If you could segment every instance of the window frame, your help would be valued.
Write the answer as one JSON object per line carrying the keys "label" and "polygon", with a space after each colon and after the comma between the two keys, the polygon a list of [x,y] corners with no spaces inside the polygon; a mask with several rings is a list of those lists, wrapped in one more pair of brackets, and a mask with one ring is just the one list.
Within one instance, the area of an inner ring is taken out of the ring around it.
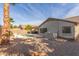
{"label": "window frame", "polygon": [[71,33],[71,26],[63,26],[62,29],[62,33],[69,34]]}
{"label": "window frame", "polygon": [[[44,33],[47,32],[47,28],[40,28],[40,33]],[[45,29],[46,29],[46,30]],[[42,31],[41,31],[42,30]],[[45,30],[45,31],[44,31]]]}

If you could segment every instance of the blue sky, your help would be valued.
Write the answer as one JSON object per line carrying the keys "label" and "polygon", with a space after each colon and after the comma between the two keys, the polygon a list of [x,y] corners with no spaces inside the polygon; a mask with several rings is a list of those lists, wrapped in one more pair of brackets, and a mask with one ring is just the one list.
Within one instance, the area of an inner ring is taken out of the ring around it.
{"label": "blue sky", "polygon": [[[46,4],[48,3],[41,4],[43,3],[39,4],[41,3],[33,4],[28,3],[30,4],[25,3],[27,4],[20,3],[19,5],[18,3],[16,4],[13,6],[14,5],[10,5],[10,17],[12,17],[13,18],[15,22],[13,23],[16,25],[22,24],[26,24],[39,25],[40,24],[48,18],[50,17],[53,18],[63,18],[61,19],[74,16],[79,16],[79,4],[76,3],[76,4],[69,3],[71,4],[67,3],[58,3]],[[3,4],[0,4],[0,24],[4,23],[3,22],[2,20],[3,18]]]}

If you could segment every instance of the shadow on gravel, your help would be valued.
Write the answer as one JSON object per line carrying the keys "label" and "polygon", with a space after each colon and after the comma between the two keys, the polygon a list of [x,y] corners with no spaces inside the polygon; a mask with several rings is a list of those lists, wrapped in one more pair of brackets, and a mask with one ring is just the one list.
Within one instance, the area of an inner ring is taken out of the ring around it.
{"label": "shadow on gravel", "polygon": [[[9,56],[32,56],[32,53],[35,52],[36,53],[37,52],[41,54],[42,55],[35,55],[38,56],[45,56],[51,54],[49,53],[53,53],[54,50],[51,46],[50,48],[51,44],[47,42],[46,43],[44,39],[44,41],[39,39],[35,39],[33,43],[32,41],[32,43],[21,40],[17,41],[19,40],[15,40],[14,43],[10,44],[12,45],[5,46],[6,49],[5,50],[3,46],[3,49],[0,51],[4,54],[2,55]],[[29,43],[30,43],[30,44],[29,45]]]}

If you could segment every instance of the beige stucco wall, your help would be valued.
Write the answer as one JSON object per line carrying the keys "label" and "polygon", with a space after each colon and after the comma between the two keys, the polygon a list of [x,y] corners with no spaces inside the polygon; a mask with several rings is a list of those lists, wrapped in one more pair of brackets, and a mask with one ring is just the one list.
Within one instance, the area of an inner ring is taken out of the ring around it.
{"label": "beige stucco wall", "polygon": [[[67,38],[74,38],[75,34],[74,35],[75,31],[74,29],[76,28],[73,26],[76,26],[72,23],[61,21],[49,21],[45,23],[39,28],[47,28],[48,30],[48,32],[53,33],[59,33],[59,36]],[[71,33],[70,34],[62,33],[62,27],[64,26],[71,26]]]}
{"label": "beige stucco wall", "polygon": [[78,23],[75,27],[75,38],[78,39],[79,37],[79,25]]}

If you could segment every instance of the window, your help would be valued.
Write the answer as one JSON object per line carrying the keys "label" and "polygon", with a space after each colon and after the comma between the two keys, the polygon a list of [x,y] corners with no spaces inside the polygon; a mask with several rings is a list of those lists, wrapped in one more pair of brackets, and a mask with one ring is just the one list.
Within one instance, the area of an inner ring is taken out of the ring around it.
{"label": "window", "polygon": [[47,28],[40,28],[40,32],[43,33],[47,32]]}
{"label": "window", "polygon": [[70,26],[66,26],[62,28],[62,32],[65,33],[71,33],[71,27]]}

